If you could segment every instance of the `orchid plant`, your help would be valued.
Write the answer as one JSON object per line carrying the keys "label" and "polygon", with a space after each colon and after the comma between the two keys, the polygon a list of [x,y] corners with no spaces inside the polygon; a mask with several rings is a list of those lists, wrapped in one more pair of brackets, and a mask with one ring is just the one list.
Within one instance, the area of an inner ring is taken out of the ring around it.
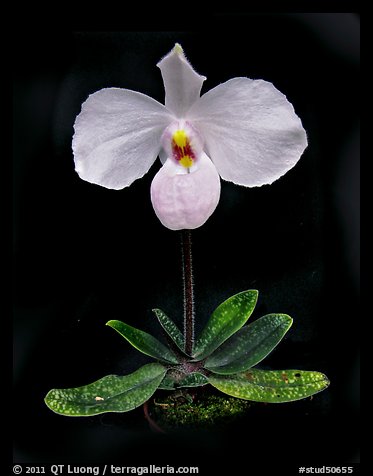
{"label": "orchid plant", "polygon": [[322,372],[301,370],[262,370],[255,368],[280,342],[292,324],[291,316],[278,313],[268,314],[247,325],[258,299],[258,290],[247,290],[230,297],[215,309],[197,339],[194,334],[194,304],[192,270],[191,230],[202,226],[215,210],[220,198],[220,178],[247,187],[271,184],[294,166],[307,146],[307,138],[301,122],[288,100],[269,81],[234,78],[200,96],[202,84],[206,78],[196,73],[186,58],[181,45],[177,44],[158,64],[165,86],[165,106],[140,92],[116,88],[103,89],[89,96],[76,120],[73,147],[76,171],[83,180],[111,189],[123,189],[145,174],[159,155],[162,166],[152,181],[150,193],[153,208],[161,223],[171,230],[181,230],[184,292],[184,326],[182,332],[174,321],[158,308],[153,310],[166,336],[165,344],[148,333],[117,320],[106,322],[139,351],[156,360],[125,376],[110,375],[82,387],[50,390],[45,398],[47,406],[56,413],[69,416],[87,416],[110,412],[127,412],[147,402],[158,389],[169,391],[209,385],[233,397],[259,402],[278,403],[303,399],[326,388],[330,382]]}

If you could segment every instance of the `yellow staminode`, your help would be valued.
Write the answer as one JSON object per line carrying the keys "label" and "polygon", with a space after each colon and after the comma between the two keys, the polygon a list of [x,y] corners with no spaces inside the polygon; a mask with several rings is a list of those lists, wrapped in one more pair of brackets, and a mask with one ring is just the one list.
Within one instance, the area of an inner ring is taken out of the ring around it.
{"label": "yellow staminode", "polygon": [[184,130],[182,129],[177,129],[173,135],[173,139],[175,143],[178,147],[185,147],[187,143],[187,136]]}
{"label": "yellow staminode", "polygon": [[184,155],[180,160],[179,163],[183,166],[187,168],[188,168],[192,167],[193,163],[193,159],[188,155]]}
{"label": "yellow staminode", "polygon": [[194,158],[193,152],[191,148],[190,141],[188,136],[184,129],[177,129],[172,136],[174,155],[175,159],[179,161],[179,164],[188,169],[192,167]]}

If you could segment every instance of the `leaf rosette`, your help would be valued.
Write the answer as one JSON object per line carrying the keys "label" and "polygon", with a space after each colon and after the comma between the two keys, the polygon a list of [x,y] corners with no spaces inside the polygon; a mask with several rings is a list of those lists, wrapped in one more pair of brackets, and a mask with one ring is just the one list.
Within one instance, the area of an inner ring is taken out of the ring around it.
{"label": "leaf rosette", "polygon": [[228,395],[238,398],[257,402],[274,403],[289,402],[309,397],[327,388],[329,384],[328,378],[322,372],[299,370],[261,370],[254,367],[273,351],[283,338],[292,324],[292,318],[286,314],[272,313],[246,324],[254,310],[258,297],[257,290],[247,290],[233,296],[219,305],[211,315],[194,345],[192,355],[188,356],[184,351],[185,344],[183,335],[175,323],[161,309],[153,309],[154,313],[168,337],[168,343],[164,344],[148,333],[117,320],[108,321],[107,325],[113,329],[140,352],[156,360],[125,376],[109,375],[82,387],[50,390],[45,398],[45,402],[50,409],[57,413],[68,416],[89,416],[107,412],[126,412],[134,409],[149,400],[158,389],[172,391],[182,388],[190,388],[209,385]]}

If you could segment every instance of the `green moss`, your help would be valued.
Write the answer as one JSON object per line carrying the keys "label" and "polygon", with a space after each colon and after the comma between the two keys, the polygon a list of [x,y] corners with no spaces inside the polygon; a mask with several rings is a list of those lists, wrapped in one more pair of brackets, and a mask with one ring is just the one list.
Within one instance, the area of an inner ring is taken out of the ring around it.
{"label": "green moss", "polygon": [[202,392],[193,392],[189,391],[157,394],[151,403],[151,418],[162,428],[167,430],[172,429],[221,428],[225,427],[244,415],[247,410],[253,405],[253,403],[225,395]]}

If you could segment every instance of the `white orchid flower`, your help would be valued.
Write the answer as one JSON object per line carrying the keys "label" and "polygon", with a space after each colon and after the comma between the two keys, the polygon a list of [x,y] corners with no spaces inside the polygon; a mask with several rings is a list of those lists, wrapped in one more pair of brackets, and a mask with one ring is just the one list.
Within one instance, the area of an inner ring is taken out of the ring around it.
{"label": "white orchid flower", "polygon": [[269,82],[242,77],[234,78],[212,89],[200,97],[201,86],[206,78],[196,73],[186,58],[180,45],[176,44],[172,51],[158,63],[165,85],[165,106],[141,93],[125,89],[109,88],[103,89],[89,96],[76,119],[74,127],[73,148],[76,170],[81,178],[89,182],[111,189],[123,189],[145,174],[159,155],[163,165],[153,179],[151,187],[151,200],[156,214],[163,225],[172,230],[197,228],[204,224],[216,208],[220,197],[220,178],[248,188],[272,183],[293,167],[298,161],[307,145],[307,137],[300,120],[286,97]]}

